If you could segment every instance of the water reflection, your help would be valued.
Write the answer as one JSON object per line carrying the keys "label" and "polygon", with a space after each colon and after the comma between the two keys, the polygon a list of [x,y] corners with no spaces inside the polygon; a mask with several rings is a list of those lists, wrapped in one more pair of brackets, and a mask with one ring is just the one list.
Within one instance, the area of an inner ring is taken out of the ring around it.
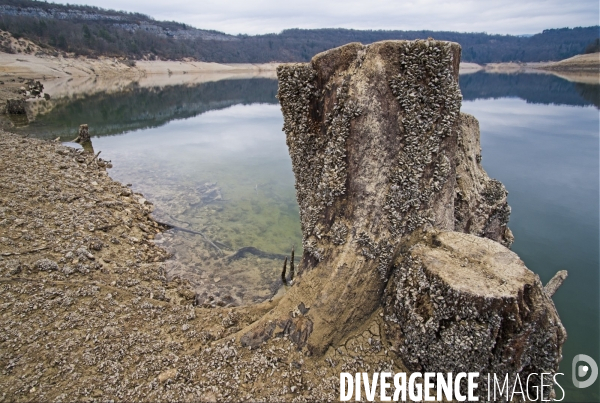
{"label": "water reflection", "polygon": [[510,97],[516,97],[526,101],[527,103],[542,104],[568,105],[577,106],[594,105],[600,109],[600,85],[571,82],[551,74],[529,74],[525,73],[515,74],[492,74],[481,71],[478,73],[460,75],[460,87],[463,95],[463,99],[467,101],[481,99],[494,99]]}
{"label": "water reflection", "polygon": [[82,94],[76,97],[69,97],[38,101],[35,115],[27,128],[20,124],[19,132],[32,133],[39,137],[53,139],[59,136],[63,139],[71,139],[75,137],[80,124],[87,123],[93,136],[117,135],[136,130],[148,129],[162,126],[173,120],[186,119],[213,110],[223,109],[238,104],[267,103],[276,104],[277,81],[265,78],[253,79],[229,79],[192,85],[178,85],[162,87],[141,87],[134,82],[127,85],[117,92],[93,92],[89,95]]}
{"label": "water reflection", "polygon": [[18,129],[27,127],[29,125],[29,121],[27,115],[22,114],[12,115],[7,115],[7,116],[14,128]]}
{"label": "water reflection", "polygon": [[[33,104],[29,126],[25,120],[15,123],[17,131],[49,139],[59,137],[64,140],[75,138],[80,123],[88,123],[94,136],[100,136],[121,134],[131,131],[159,127],[173,120],[190,118],[209,111],[226,108],[233,105],[259,103],[276,104],[277,81],[269,78],[227,79],[190,85],[153,86],[146,82],[144,87],[135,82],[124,85],[117,91],[91,91],[76,96],[60,97],[48,101],[40,100]],[[600,109],[600,85],[570,82],[554,75],[544,74],[493,74],[478,72],[460,76],[460,85],[464,100],[516,97],[532,103],[581,106],[593,105]]]}

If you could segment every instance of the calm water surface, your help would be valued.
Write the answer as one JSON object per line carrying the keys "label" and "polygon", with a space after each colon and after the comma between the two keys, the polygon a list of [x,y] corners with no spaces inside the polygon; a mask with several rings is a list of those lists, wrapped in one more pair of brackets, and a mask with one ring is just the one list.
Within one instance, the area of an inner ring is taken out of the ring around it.
{"label": "calm water surface", "polygon": [[[281,260],[268,255],[288,254],[293,244],[298,251],[302,245],[293,176],[282,127],[282,117],[275,97],[277,82],[266,79],[246,79],[214,82],[191,87],[143,88],[132,86],[122,93],[98,94],[76,100],[57,100],[54,109],[18,131],[39,136],[73,138],[80,123],[89,123],[95,149],[115,165],[109,172],[113,178],[132,185],[155,205],[155,218],[204,234],[214,246],[198,235],[171,230],[155,241],[175,254],[175,258],[168,263],[170,272],[190,279],[207,304],[244,304],[268,299],[280,289]],[[571,361],[576,354],[587,354],[600,363],[599,236],[599,86],[572,83],[550,75],[477,73],[460,77],[464,99],[462,110],[475,116],[480,121],[483,164],[489,175],[503,182],[509,191],[509,203],[512,208],[510,226],[515,236],[514,250],[545,284],[558,270],[568,269],[569,277],[553,298],[568,334],[561,369],[566,375],[558,380],[567,393],[566,401],[600,401],[600,380],[588,389],[574,389],[571,379]],[[223,258],[248,245],[265,253],[261,256],[250,254],[235,260]]]}

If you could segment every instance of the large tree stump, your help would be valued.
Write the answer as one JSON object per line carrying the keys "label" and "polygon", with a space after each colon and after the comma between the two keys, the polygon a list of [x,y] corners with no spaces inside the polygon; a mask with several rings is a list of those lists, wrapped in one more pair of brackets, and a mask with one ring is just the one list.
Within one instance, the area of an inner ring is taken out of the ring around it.
{"label": "large tree stump", "polygon": [[[500,182],[490,179],[480,165],[479,133],[476,119],[460,114],[461,96],[458,85],[460,46],[454,43],[429,40],[425,41],[385,41],[366,46],[354,43],[316,55],[310,63],[281,65],[278,69],[279,97],[284,117],[284,129],[294,171],[303,237],[304,251],[297,280],[275,309],[241,334],[242,345],[253,347],[278,334],[286,334],[301,347],[319,354],[349,335],[384,302],[384,289],[396,290],[405,266],[396,264],[423,235],[433,231],[459,231],[491,239],[481,240],[510,253],[502,244],[510,245],[513,236],[507,226],[510,209],[506,203],[506,191]],[[528,309],[533,312],[553,310],[548,298],[537,298]],[[556,336],[552,357],[559,356],[562,340],[557,329],[550,326],[539,330]],[[537,287],[530,274],[522,277],[522,290],[530,283],[536,293]],[[521,344],[531,346],[530,352],[540,347],[524,333]],[[388,295],[387,315],[394,314],[397,300]],[[405,349],[400,352],[401,358],[411,364],[414,352]],[[507,302],[507,313],[515,305]],[[496,269],[502,270],[499,260]]]}

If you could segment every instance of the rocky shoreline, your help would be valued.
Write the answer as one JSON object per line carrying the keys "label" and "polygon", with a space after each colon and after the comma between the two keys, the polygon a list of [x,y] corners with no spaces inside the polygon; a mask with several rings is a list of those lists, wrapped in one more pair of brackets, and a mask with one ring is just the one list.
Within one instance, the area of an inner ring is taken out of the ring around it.
{"label": "rocky shoreline", "polygon": [[259,318],[277,304],[277,300],[249,307],[205,309],[194,306],[194,293],[186,282],[167,278],[164,266],[167,253],[152,242],[154,235],[165,229],[149,217],[153,206],[140,195],[110,178],[93,156],[54,142],[25,138],[3,131],[0,136],[0,401],[145,400],[212,401],[264,400],[330,400],[338,397],[339,372],[343,370],[381,369],[402,370],[387,351],[379,312],[359,330],[351,335],[339,347],[318,358],[299,348],[283,334],[251,350],[233,342],[236,333]]}
{"label": "rocky shoreline", "polygon": [[[195,305],[195,295],[187,281],[167,277],[165,261],[170,255],[152,239],[167,228],[151,219],[152,204],[126,186],[110,179],[103,163],[98,164],[93,155],[54,142],[27,138],[0,129],[0,335],[0,401],[102,401],[107,400],[168,401],[282,401],[331,401],[339,397],[339,372],[343,370],[376,369],[403,370],[402,364],[388,355],[383,334],[383,319],[378,313],[360,329],[347,337],[344,344],[319,357],[298,349],[283,333],[258,348],[248,349],[233,341],[239,331],[257,320],[278,304],[278,299],[256,305],[232,308],[202,308]],[[8,80],[0,88],[0,104],[19,96],[22,80]]]}

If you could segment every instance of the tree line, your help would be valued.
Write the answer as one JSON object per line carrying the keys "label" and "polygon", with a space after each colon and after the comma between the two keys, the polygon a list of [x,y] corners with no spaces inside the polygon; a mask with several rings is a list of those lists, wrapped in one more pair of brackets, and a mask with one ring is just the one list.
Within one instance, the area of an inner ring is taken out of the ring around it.
{"label": "tree line", "polygon": [[43,48],[91,57],[110,56],[138,59],[143,58],[177,60],[188,57],[203,61],[228,63],[301,62],[308,61],[317,53],[351,42],[360,42],[365,44],[388,39],[403,39],[410,40],[431,38],[457,42],[462,45],[462,60],[481,64],[496,62],[531,62],[561,60],[575,55],[599,50],[599,26],[555,29],[549,29],[529,37],[506,35],[491,35],[484,33],[463,33],[444,31],[357,30],[347,29],[289,29],[276,34],[230,36],[232,40],[178,39],[146,31],[126,29],[124,25],[148,22],[166,29],[194,29],[184,24],[156,21],[142,14],[121,12],[86,6],[73,6],[27,0],[2,0],[0,3],[22,8],[33,7],[41,8],[60,7],[62,11],[75,10],[123,18],[116,23],[114,19],[72,19],[42,18],[35,16],[0,14],[0,29],[10,32],[15,37],[29,39]]}

